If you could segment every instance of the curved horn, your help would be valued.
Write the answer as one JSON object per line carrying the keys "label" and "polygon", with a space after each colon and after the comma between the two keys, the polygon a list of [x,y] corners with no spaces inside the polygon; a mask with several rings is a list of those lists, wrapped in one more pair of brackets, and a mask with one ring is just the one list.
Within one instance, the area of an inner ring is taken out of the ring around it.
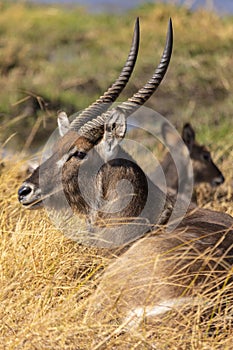
{"label": "curved horn", "polygon": [[[161,82],[167,70],[170,60],[172,52],[173,40],[173,34],[172,23],[171,19],[169,19],[167,35],[165,47],[159,64],[155,70],[154,74],[142,88],[136,93],[126,101],[117,106],[114,110],[124,114],[126,118],[131,114],[136,111],[139,107],[145,103],[157,89]],[[110,110],[85,124],[79,131],[79,134],[91,139],[95,142],[103,135],[105,122],[113,112],[113,110]]]}
{"label": "curved horn", "polygon": [[70,125],[70,129],[77,131],[79,131],[80,127],[89,121],[95,118],[103,113],[109,108],[119,95],[122,91],[126,85],[133,71],[136,61],[139,47],[140,33],[139,22],[139,18],[137,18],[135,24],[133,37],[131,47],[125,64],[118,78],[106,92],[97,100],[88,107],[80,114],[74,119]]}
{"label": "curved horn", "polygon": [[150,80],[136,93],[126,101],[120,104],[117,108],[124,112],[126,117],[130,115],[148,100],[157,89],[159,86],[168,68],[172,52],[173,40],[173,33],[172,22],[171,18],[169,19],[168,28],[166,42],[164,50],[159,64]]}

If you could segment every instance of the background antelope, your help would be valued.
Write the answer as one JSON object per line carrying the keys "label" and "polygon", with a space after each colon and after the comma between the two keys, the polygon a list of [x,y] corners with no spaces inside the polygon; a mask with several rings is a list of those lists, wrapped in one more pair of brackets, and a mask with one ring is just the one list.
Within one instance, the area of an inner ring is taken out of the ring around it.
{"label": "background antelope", "polygon": [[[224,182],[224,177],[219,169],[213,161],[210,152],[206,146],[200,144],[196,141],[195,132],[191,125],[188,123],[183,126],[182,134],[182,138],[188,148],[192,162],[194,179],[194,184],[199,184],[203,182],[209,183],[212,186],[218,186]],[[168,152],[165,157],[161,163],[163,169],[167,180],[167,186],[177,191],[178,191],[178,178],[177,174],[176,167],[171,157],[171,154]],[[164,136],[166,140],[166,135],[164,135]]]}

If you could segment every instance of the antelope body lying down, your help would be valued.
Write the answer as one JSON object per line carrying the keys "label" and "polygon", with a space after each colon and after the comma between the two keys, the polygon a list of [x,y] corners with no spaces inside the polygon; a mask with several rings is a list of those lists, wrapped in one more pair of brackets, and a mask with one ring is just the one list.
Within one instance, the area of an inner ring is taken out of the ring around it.
{"label": "antelope body lying down", "polygon": [[[173,200],[148,179],[141,169],[134,161],[119,145],[126,132],[126,118],[146,102],[159,85],[168,67],[172,50],[172,25],[169,21],[167,41],[160,63],[152,77],[138,92],[115,108],[106,112],[107,109],[123,88],[131,73],[136,59],[138,42],[138,23],[137,23],[130,55],[119,78],[107,92],[96,102],[88,108],[70,124],[65,114],[60,114],[59,119],[61,138],[55,146],[52,156],[39,166],[23,184],[19,190],[19,201],[27,208],[40,208],[47,197],[56,202],[63,191],[67,202],[75,213],[85,215],[91,227],[83,242],[108,247],[135,241],[155,226],[160,227],[160,231],[139,240],[107,269],[94,296],[91,297],[92,308],[89,309],[88,316],[110,317],[112,310],[123,318],[134,314],[158,314],[156,307],[160,304],[165,308],[176,305],[178,300],[186,300],[186,296],[195,295],[194,288],[206,279],[209,283],[209,290],[216,287],[214,278],[231,268],[233,260],[233,218],[226,214],[208,210],[189,207],[184,218],[180,217],[175,229],[171,233],[165,230],[166,225],[171,217],[174,206]],[[189,153],[186,148],[181,151]],[[177,299],[182,295],[184,299]]]}
{"label": "antelope body lying down", "polygon": [[[215,298],[214,293],[217,289],[224,296],[227,283],[232,282],[233,248],[233,218],[226,214],[204,209],[195,209],[187,215],[173,232],[167,233],[164,227],[137,241],[124,253],[109,265],[101,277],[95,293],[89,297],[86,318],[86,322],[92,324],[94,319],[97,324],[101,324],[115,320],[122,322],[128,329],[137,326],[145,319],[149,322],[153,322],[154,317],[159,316],[172,309],[180,310],[182,306],[200,304]],[[233,296],[228,295],[228,304],[232,304]]]}

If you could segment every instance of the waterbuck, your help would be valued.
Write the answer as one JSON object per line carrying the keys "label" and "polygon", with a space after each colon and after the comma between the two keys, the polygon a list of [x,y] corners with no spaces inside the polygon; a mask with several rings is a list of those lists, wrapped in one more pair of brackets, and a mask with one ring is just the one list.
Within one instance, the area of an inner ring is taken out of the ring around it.
{"label": "waterbuck", "polygon": [[[208,150],[206,146],[199,144],[196,140],[195,132],[190,124],[186,123],[183,127],[182,134],[182,138],[187,147],[189,151],[193,167],[194,185],[202,183],[209,183],[213,187],[221,185],[225,180],[223,175],[212,159],[210,151]],[[175,164],[170,152],[167,152],[164,158],[161,162],[161,166],[165,175],[166,181],[166,185],[170,188],[176,192],[185,193],[184,188],[178,186],[178,177],[176,164]],[[176,138],[173,132],[171,131],[170,140],[168,140],[169,136],[169,132],[164,130],[164,138],[169,146],[174,148],[179,139]],[[184,178],[184,182],[187,175],[186,162],[185,164],[185,160],[182,167],[182,171]],[[152,179],[156,179],[156,172],[153,174],[151,174]]]}
{"label": "waterbuck", "polygon": [[[19,200],[26,208],[40,208],[46,200],[52,205],[58,201],[63,193],[68,205],[72,208],[73,212],[86,217],[89,229],[83,239],[85,243],[108,247],[116,246],[134,241],[156,226],[165,225],[172,219],[172,228],[176,227],[187,209],[187,203],[180,202],[174,217],[175,208],[173,199],[157,187],[134,161],[119,145],[120,141],[124,138],[126,130],[126,118],[144,104],[155,91],[163,79],[169,64],[172,51],[173,34],[171,19],[169,23],[166,44],[161,60],[152,77],[142,88],[126,101],[116,107],[105,112],[106,102],[101,98],[70,123],[65,113],[59,115],[60,132],[62,136],[54,147],[53,153],[45,162],[41,164],[23,184],[18,191]],[[218,221],[220,216],[229,223],[231,219],[226,216],[214,212],[204,211],[205,223],[209,219],[214,231],[219,229]],[[188,214],[185,223],[189,226],[188,218],[191,217],[190,226],[194,225],[192,215]],[[187,147],[182,147],[181,155],[188,155]],[[109,98],[112,103],[113,98]],[[193,209],[191,205],[189,211]]]}
{"label": "waterbuck", "polygon": [[[156,187],[147,178],[141,169],[125,151],[119,146],[119,142],[123,139],[126,131],[126,118],[140,107],[155,91],[164,77],[170,60],[172,49],[172,24],[170,20],[165,48],[161,60],[152,77],[141,89],[125,102],[115,108],[103,113],[106,106],[106,96],[108,96],[107,102],[113,102],[117,95],[122,90],[123,84],[118,84],[119,78],[102,98],[86,109],[69,124],[65,112],[59,115],[60,132],[62,136],[54,147],[54,151],[51,157],[41,164],[23,184],[18,191],[19,200],[26,208],[38,208],[42,206],[43,202],[56,203],[60,200],[60,196],[64,194],[69,205],[75,213],[86,216],[89,229],[88,242],[98,245],[105,246],[117,245],[132,241],[146,232],[155,223],[159,224],[167,221],[167,208],[171,208],[172,204],[165,194]],[[128,60],[123,70],[125,78],[126,71],[130,75],[134,62],[129,66]],[[121,85],[116,94],[116,85]],[[135,43],[131,51],[135,52]],[[124,224],[120,225],[123,220]]]}
{"label": "waterbuck", "polygon": [[[126,133],[126,118],[144,104],[155,91],[164,77],[171,57],[173,37],[171,20],[169,22],[167,40],[161,60],[152,77],[142,88],[125,102],[108,111],[104,112],[105,105],[102,99],[93,106],[101,108],[96,112],[90,107],[70,123],[65,113],[59,114],[60,132],[62,136],[54,147],[53,154],[33,172],[18,190],[19,201],[27,208],[39,208],[48,199],[52,206],[63,192],[68,203],[74,212],[87,218],[89,229],[83,242],[103,247],[110,247],[128,243],[138,239],[129,249],[106,270],[95,295],[91,299],[92,308],[89,309],[89,315],[111,318],[112,311],[130,323],[132,316],[139,317],[158,314],[171,307],[187,301],[188,297],[194,295],[195,286],[205,281],[209,282],[209,291],[224,284],[224,273],[231,268],[233,261],[233,218],[226,214],[214,211],[196,208],[181,201],[178,209],[185,207],[184,216],[173,216],[175,204],[172,198],[157,187],[127,153],[119,145]],[[181,147],[181,156],[188,155],[187,147]],[[215,280],[218,276],[222,282],[217,285]],[[147,237],[140,238],[151,229]],[[165,228],[170,221],[169,231]]]}

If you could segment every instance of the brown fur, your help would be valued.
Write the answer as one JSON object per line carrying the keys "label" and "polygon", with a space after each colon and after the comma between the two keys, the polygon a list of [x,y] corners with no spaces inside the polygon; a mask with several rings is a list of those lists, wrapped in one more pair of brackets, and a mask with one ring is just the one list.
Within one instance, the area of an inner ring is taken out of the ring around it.
{"label": "brown fur", "polygon": [[139,240],[135,243],[121,256],[114,261],[106,270],[101,278],[96,292],[89,299],[86,319],[87,323],[95,319],[99,322],[108,322],[116,319],[127,322],[128,316],[136,316],[139,307],[143,312],[132,325],[136,325],[150,314],[152,309],[175,300],[179,306],[179,300],[186,304],[189,296],[189,304],[196,297],[204,298],[211,294],[214,290],[223,288],[224,283],[230,282],[231,278],[228,274],[233,264],[233,218],[225,214],[203,209],[190,210],[176,230],[168,234],[164,227],[146,237]]}
{"label": "brown fur", "polygon": [[[77,133],[70,131],[55,144],[53,155],[47,160],[26,180],[24,184],[32,184],[41,189],[42,196],[48,197],[46,205],[57,207],[58,203],[65,203],[62,197],[64,191],[66,201],[75,213],[86,216],[89,227],[91,231],[89,243],[109,247],[128,243],[140,237],[152,229],[154,224],[166,223],[170,218],[173,208],[173,199],[167,196],[155,185],[148,179],[141,169],[127,153],[119,145],[114,155],[114,159],[104,162],[97,150],[100,144],[94,145],[84,137],[79,137]],[[81,159],[75,156],[76,150],[87,153],[87,158]],[[66,156],[63,166],[57,167],[57,163]],[[119,225],[119,219],[123,220],[124,224]],[[181,202],[180,207],[186,204]],[[70,151],[74,152],[69,156]]]}
{"label": "brown fur", "polygon": [[[194,184],[208,183],[212,186],[218,186],[224,182],[224,178],[221,172],[215,163],[213,161],[210,152],[205,145],[201,145],[196,141],[195,132],[190,124],[185,124],[183,128],[182,135],[183,140],[187,147],[189,151],[192,164],[193,168]],[[170,153],[168,152],[161,163],[161,165],[165,175],[167,186],[172,189],[176,192],[178,192],[178,176],[176,167],[174,162]],[[183,177],[184,179],[188,177],[186,164],[184,161],[182,171]],[[185,192],[185,190],[182,186],[182,180],[181,182],[181,188],[179,188],[179,193]],[[174,140],[174,144],[179,141]],[[166,141],[166,135],[164,135]]]}
{"label": "brown fur", "polygon": [[[166,201],[170,202],[163,193],[150,182],[141,169],[127,153],[118,146],[118,150],[114,158],[106,163],[103,161],[93,144],[87,139],[83,137],[79,138],[77,133],[69,132],[61,138],[54,147],[54,154],[38,167],[28,179],[24,182],[23,186],[33,184],[36,188],[40,188],[42,192],[42,198],[46,197],[46,205],[57,207],[59,203],[64,203],[64,199],[61,199],[63,192],[69,205],[75,213],[86,216],[88,224],[92,231],[95,231],[102,245],[106,246],[123,244],[136,239],[141,236],[151,228],[154,223],[158,221],[163,211]],[[58,168],[55,164],[75,147],[82,152],[84,151],[88,153],[87,159],[81,160],[73,156],[67,159],[62,167]],[[124,219],[124,224],[119,227],[119,218]],[[99,228],[104,226],[107,228],[100,233]],[[131,222],[130,226],[126,225],[125,222]],[[112,229],[108,228],[111,223]]]}

